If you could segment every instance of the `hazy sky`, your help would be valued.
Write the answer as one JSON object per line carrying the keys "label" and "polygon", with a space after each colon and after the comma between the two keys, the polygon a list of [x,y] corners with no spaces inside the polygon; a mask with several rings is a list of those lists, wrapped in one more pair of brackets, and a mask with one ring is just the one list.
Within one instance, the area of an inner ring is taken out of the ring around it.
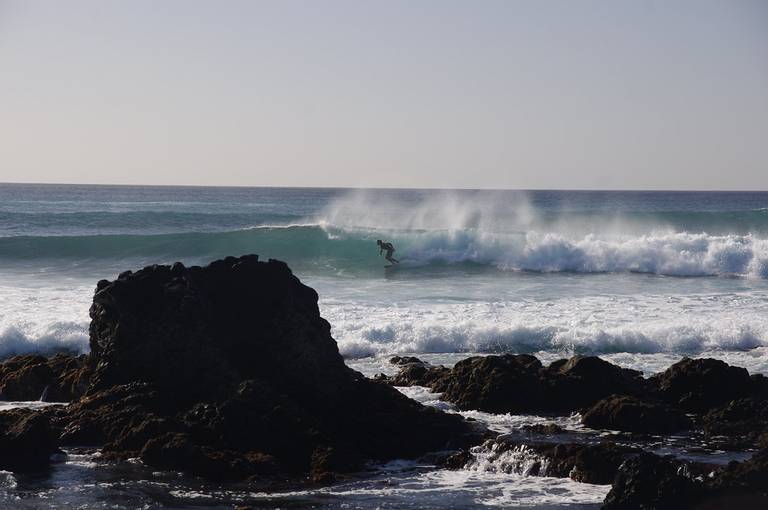
{"label": "hazy sky", "polygon": [[595,1],[360,1],[71,1],[0,0],[0,181],[236,185],[557,188],[768,189],[768,0]]}

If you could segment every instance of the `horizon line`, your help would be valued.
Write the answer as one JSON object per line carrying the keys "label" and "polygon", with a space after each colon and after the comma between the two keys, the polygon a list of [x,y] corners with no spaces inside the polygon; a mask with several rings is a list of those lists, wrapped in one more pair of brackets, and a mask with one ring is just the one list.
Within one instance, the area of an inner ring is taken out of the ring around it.
{"label": "horizon line", "polygon": [[147,184],[125,183],[94,183],[72,182],[61,183],[53,182],[40,182],[0,181],[0,186],[9,185],[54,186],[116,187],[146,187],[169,188],[216,188],[271,189],[309,189],[332,190],[387,190],[398,191],[403,190],[426,191],[517,191],[526,192],[549,191],[562,191],[585,192],[595,191],[606,192],[665,192],[688,193],[718,192],[729,193],[768,193],[768,188],[760,189],[701,189],[652,188],[500,188],[480,187],[476,188],[462,187],[423,187],[419,186],[411,187],[389,186],[299,186],[271,185],[218,185],[196,184]]}

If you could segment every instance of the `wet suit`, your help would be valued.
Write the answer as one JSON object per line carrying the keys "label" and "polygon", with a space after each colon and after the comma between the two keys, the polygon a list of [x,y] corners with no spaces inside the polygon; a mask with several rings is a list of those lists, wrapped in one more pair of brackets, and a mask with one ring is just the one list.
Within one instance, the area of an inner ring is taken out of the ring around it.
{"label": "wet suit", "polygon": [[393,258],[392,256],[395,251],[395,249],[391,243],[385,242],[380,241],[382,240],[377,240],[377,244],[379,245],[380,249],[380,256],[385,250],[386,252],[385,259],[391,263],[391,264],[395,264],[400,262],[398,260]]}

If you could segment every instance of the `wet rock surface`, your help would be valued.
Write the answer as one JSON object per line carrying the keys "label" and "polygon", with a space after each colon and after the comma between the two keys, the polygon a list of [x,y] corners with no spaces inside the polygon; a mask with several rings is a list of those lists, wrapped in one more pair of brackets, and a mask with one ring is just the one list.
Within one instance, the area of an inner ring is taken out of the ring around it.
{"label": "wet rock surface", "polygon": [[17,356],[0,363],[0,400],[9,401],[30,401],[39,400],[49,402],[70,402],[83,394],[87,386],[88,380],[88,373],[85,366],[86,356],[75,356],[59,354],[49,358],[39,355],[27,355]]}
{"label": "wet rock surface", "polygon": [[664,434],[687,430],[693,426],[692,422],[683,412],[676,410],[661,402],[652,400],[645,400],[630,396],[620,396],[614,395],[600,401],[583,413],[582,424],[594,429],[604,429],[653,434]]}
{"label": "wet rock surface", "polygon": [[732,462],[723,468],[645,453],[629,459],[621,465],[603,507],[607,510],[647,508],[660,509],[717,509],[734,507],[746,510],[760,510],[768,507],[768,450],[762,450],[746,462]]}
{"label": "wet rock surface", "polygon": [[494,413],[563,413],[576,411],[616,392],[633,395],[642,393],[649,385],[639,372],[615,366],[599,358],[591,356],[575,356],[569,359],[558,360],[545,368],[535,356],[508,354],[473,357],[460,361],[450,370],[444,367],[428,365],[420,361],[401,364],[400,372],[388,380],[396,386],[426,385],[433,391],[443,393],[442,398],[463,410],[478,410]]}
{"label": "wet rock surface", "polygon": [[43,470],[49,465],[50,456],[59,451],[56,442],[56,438],[51,428],[50,421],[45,414],[27,409],[14,409],[0,413],[0,470],[5,470],[17,472],[29,472]]}
{"label": "wet rock surface", "polygon": [[[581,412],[581,423],[592,429],[622,431],[619,435],[596,444],[570,443],[568,434],[551,425],[523,426],[515,437],[505,437],[447,457],[442,464],[451,470],[476,466],[480,458],[489,459],[511,472],[524,469],[526,474],[568,477],[581,482],[612,484],[612,489],[604,502],[607,509],[720,508],[735,506],[747,509],[768,508],[768,456],[763,449],[750,460],[731,463],[724,467],[661,456],[628,446],[620,442],[657,444],[670,434],[687,434],[732,450],[765,448],[768,443],[768,380],[760,375],[751,375],[745,370],[714,359],[683,359],[666,370],[647,379],[637,372],[620,368],[596,357],[575,356],[543,366],[535,357],[527,355],[490,355],[465,359],[450,369],[412,361],[400,364],[400,372],[387,380],[393,384],[426,386],[463,410],[479,410],[495,413],[566,415],[574,411]],[[548,443],[548,438],[564,437],[560,443]]]}
{"label": "wet rock surface", "polygon": [[685,358],[650,379],[654,390],[660,398],[677,408],[690,412],[703,412],[734,400],[756,394],[762,398],[768,397],[762,376],[751,377],[745,368],[731,366],[720,360],[706,358],[696,359]]}

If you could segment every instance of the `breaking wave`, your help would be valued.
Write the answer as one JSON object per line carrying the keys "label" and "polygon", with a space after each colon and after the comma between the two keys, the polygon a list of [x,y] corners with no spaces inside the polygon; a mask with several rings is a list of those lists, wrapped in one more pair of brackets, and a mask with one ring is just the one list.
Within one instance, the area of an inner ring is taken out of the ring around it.
{"label": "breaking wave", "polygon": [[505,271],[568,272],[582,273],[633,272],[675,276],[703,276],[732,275],[768,278],[768,240],[750,235],[710,235],[706,233],[662,232],[640,235],[600,234],[590,233],[579,237],[553,232],[494,233],[478,229],[410,231],[351,230],[326,224],[260,227],[237,231],[148,235],[118,235],[11,237],[0,238],[0,261],[12,262],[17,261],[61,260],[65,261],[132,260],[149,263],[181,261],[195,263],[237,253],[257,252],[264,257],[279,258],[298,268],[319,268],[336,273],[362,274],[382,271],[375,240],[381,236],[394,243],[401,263],[400,270],[417,272],[428,268],[455,265],[470,267],[484,266]]}
{"label": "breaking wave", "polygon": [[507,352],[532,353],[543,351],[590,354],[628,353],[643,354],[672,353],[690,355],[713,351],[745,351],[768,346],[768,323],[762,321],[753,325],[724,323],[699,324],[695,323],[662,324],[638,324],[571,327],[563,324],[541,325],[478,323],[474,321],[457,321],[451,324],[398,321],[344,331],[343,327],[334,326],[334,333],[342,353],[349,359],[399,353],[503,353]]}

